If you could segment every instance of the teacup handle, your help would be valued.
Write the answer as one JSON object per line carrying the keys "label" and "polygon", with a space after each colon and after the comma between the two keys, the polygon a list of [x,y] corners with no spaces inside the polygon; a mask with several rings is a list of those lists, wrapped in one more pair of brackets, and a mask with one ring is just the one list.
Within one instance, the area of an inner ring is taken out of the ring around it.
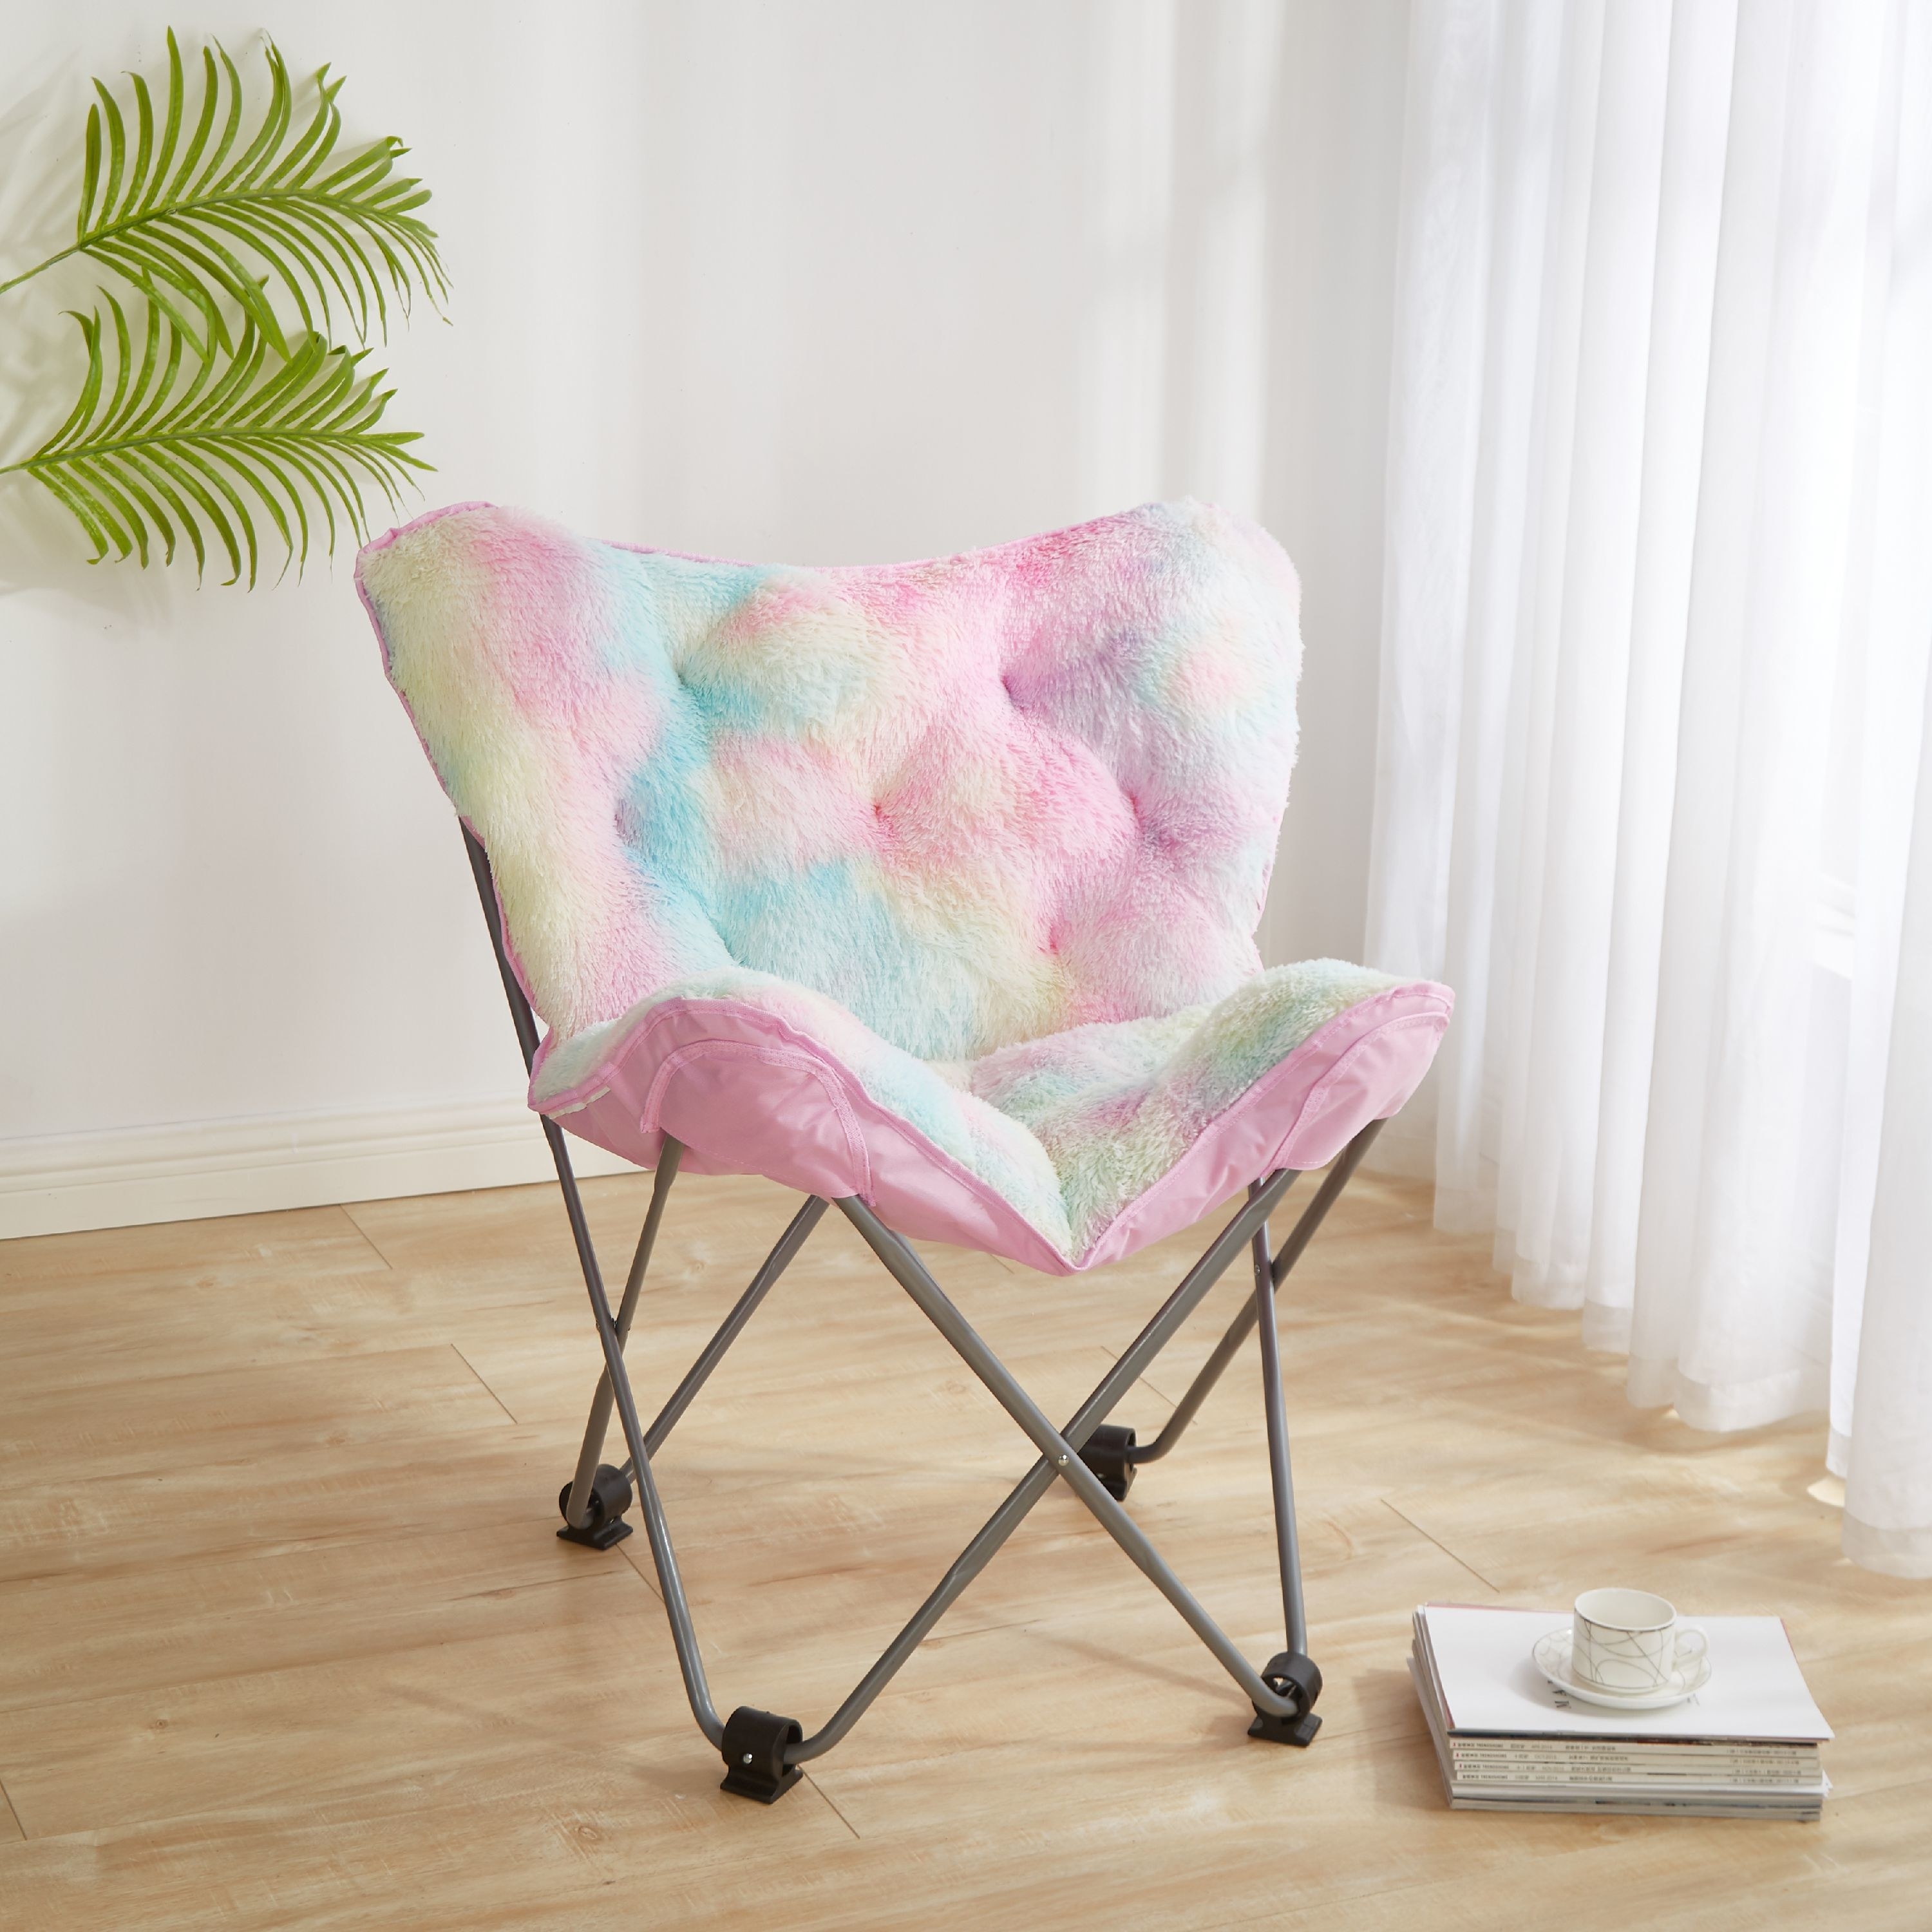
{"label": "teacup handle", "polygon": [[1700,1629],[1681,1628],[1677,1636],[1674,1660],[1675,1668],[1681,1671],[1705,1660],[1708,1654],[1708,1641],[1706,1634]]}

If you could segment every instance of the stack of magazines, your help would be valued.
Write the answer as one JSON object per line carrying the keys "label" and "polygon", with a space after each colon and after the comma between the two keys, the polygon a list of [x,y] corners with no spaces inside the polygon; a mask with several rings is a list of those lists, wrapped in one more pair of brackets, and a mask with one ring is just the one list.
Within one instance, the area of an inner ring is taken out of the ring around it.
{"label": "stack of magazines", "polygon": [[1569,1624],[1564,1612],[1426,1604],[1415,1611],[1410,1670],[1430,1727],[1451,1808],[1481,1810],[1817,1820],[1828,1789],[1819,1747],[1832,1735],[1809,1694],[1781,1621],[1775,1617],[1709,1617],[1694,1620],[1708,1640],[1710,1676],[1694,1696],[1669,1708],[1640,1711],[1606,1708],[1575,1699],[1546,1678],[1532,1654],[1538,1639]]}

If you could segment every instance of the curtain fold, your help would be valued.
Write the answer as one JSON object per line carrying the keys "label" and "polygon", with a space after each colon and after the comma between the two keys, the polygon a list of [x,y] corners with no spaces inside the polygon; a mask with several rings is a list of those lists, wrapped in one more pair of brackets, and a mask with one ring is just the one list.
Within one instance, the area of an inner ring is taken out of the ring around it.
{"label": "curtain fold", "polygon": [[1447,1228],[1490,1231],[1519,1299],[1582,1311],[1585,1343],[1628,1353],[1630,1396],[1714,1430],[1827,1412],[1831,1466],[1847,1477],[1847,1553],[1898,1574],[1932,1575],[1932,740],[1925,726],[1932,565],[1932,10],[1905,0],[1418,0],[1413,17],[1391,403],[1382,701],[1368,950],[1372,964],[1447,980],[1460,1004],[1434,1079],[1437,1219]]}

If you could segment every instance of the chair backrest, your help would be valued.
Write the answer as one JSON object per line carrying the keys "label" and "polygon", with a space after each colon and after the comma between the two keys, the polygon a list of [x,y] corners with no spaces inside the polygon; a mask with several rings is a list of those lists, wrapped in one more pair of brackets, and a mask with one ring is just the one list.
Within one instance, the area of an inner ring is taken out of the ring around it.
{"label": "chair backrest", "polygon": [[448,794],[490,854],[516,966],[538,1012],[562,1036],[610,1018],[676,981],[734,964],[802,982],[839,1001],[886,1040],[926,1059],[956,1060],[1084,1022],[1142,1017],[1218,998],[1258,968],[1253,942],[1294,756],[1298,584],[1285,554],[1258,527],[1216,509],[1186,502],[1151,506],[1072,529],[951,558],[882,568],[761,567],[588,541],[524,512],[478,505],[436,513],[368,548],[357,568],[390,672]]}

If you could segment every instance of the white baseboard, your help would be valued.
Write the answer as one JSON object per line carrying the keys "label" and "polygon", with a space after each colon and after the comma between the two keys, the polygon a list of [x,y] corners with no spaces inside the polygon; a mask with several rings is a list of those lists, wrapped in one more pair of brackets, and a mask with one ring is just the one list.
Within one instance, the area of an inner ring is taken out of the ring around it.
{"label": "white baseboard", "polygon": [[[520,1098],[435,1106],[248,1118],[0,1142],[0,1239],[543,1181],[554,1174],[538,1122]],[[633,1172],[628,1163],[574,1138],[570,1147],[576,1171],[586,1175]]]}
{"label": "white baseboard", "polygon": [[[0,1239],[542,1182],[554,1174],[538,1122],[519,1096],[500,1100],[348,1112],[256,1117],[0,1142]],[[1433,1123],[1408,1120],[1406,1112],[1384,1129],[1366,1163],[1372,1170],[1426,1179],[1432,1174]],[[569,1144],[576,1172],[585,1177],[634,1172],[628,1162],[572,1136]]]}

